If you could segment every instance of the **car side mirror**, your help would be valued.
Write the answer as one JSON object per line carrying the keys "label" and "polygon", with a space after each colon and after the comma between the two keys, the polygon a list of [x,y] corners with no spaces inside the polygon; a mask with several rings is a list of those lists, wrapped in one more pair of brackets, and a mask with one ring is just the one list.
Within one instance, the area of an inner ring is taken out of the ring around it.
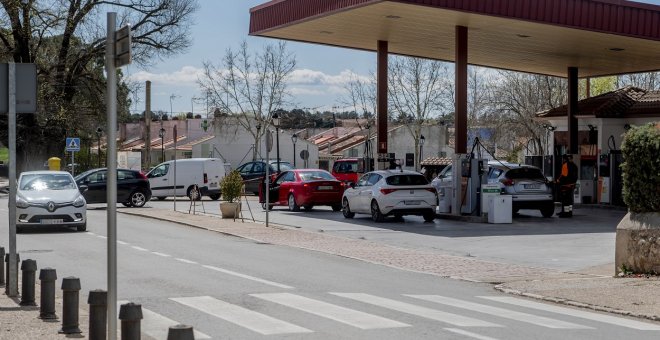
{"label": "car side mirror", "polygon": [[352,182],[350,182],[349,187],[354,189],[356,187],[356,183]]}
{"label": "car side mirror", "polygon": [[88,190],[88,186],[86,185],[80,185],[79,187],[79,191],[81,194],[87,191]]}

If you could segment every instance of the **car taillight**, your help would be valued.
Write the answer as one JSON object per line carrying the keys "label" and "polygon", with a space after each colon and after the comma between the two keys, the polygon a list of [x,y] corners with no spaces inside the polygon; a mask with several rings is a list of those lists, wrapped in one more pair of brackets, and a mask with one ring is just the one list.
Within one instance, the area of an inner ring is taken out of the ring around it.
{"label": "car taillight", "polygon": [[380,189],[381,193],[383,193],[385,195],[389,194],[393,192],[397,191],[397,189],[390,189],[382,188],[384,189]]}
{"label": "car taillight", "polygon": [[437,192],[435,188],[428,188],[424,189],[435,194],[437,194]]}
{"label": "car taillight", "polygon": [[143,172],[139,172],[139,175],[137,175],[141,178],[140,179],[148,180],[148,178]]}
{"label": "car taillight", "polygon": [[515,184],[514,183],[513,180],[506,178],[502,179],[500,179],[500,181],[503,185],[507,186],[511,186]]}
{"label": "car taillight", "polygon": [[206,173],[204,173],[203,176],[203,183],[207,184],[208,182],[208,177]]}

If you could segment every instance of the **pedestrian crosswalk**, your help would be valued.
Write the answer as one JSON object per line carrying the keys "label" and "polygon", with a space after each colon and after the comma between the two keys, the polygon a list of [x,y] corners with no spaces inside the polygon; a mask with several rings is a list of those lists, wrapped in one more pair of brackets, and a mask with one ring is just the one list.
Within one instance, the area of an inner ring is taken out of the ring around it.
{"label": "pedestrian crosswalk", "polygon": [[[170,304],[185,309],[172,313],[172,305],[164,309],[162,315],[143,304],[142,332],[156,339],[166,339],[168,327],[179,323],[170,315],[189,315],[188,319],[200,319],[194,315],[204,315],[224,321],[222,328],[234,327],[237,332],[244,331],[249,338],[251,333],[269,336],[295,334],[299,337],[318,332],[323,332],[321,324],[314,321],[322,319],[362,333],[382,329],[399,329],[399,332],[414,331],[414,327],[422,327],[430,321],[438,324],[446,332],[472,339],[496,340],[493,334],[502,334],[510,328],[514,335],[516,327],[539,327],[545,330],[594,332],[601,327],[620,327],[646,332],[651,338],[660,337],[660,324],[578,309],[531,301],[526,299],[507,296],[475,296],[463,299],[439,295],[400,294],[388,296],[381,296],[370,294],[333,292],[308,294],[288,292],[284,293],[258,293],[245,295],[238,299],[224,299],[209,296],[169,297]],[[207,335],[203,325],[194,325],[196,339],[220,338],[219,335]],[[311,317],[300,317],[301,313]]]}

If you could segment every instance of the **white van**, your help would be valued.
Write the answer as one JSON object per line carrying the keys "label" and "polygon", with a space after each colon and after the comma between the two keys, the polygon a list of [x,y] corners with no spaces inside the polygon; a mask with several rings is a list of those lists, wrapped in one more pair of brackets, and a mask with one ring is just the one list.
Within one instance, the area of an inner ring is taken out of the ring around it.
{"label": "white van", "polygon": [[220,182],[223,177],[231,170],[230,164],[222,162],[223,160],[215,158],[192,158],[186,159],[176,160],[176,184],[174,179],[175,167],[175,161],[168,161],[160,164],[154,168],[147,174],[151,187],[152,193],[152,197],[162,200],[169,196],[186,196],[191,197],[191,191],[196,184],[200,191],[201,195],[209,196],[212,200],[217,200],[221,197]]}

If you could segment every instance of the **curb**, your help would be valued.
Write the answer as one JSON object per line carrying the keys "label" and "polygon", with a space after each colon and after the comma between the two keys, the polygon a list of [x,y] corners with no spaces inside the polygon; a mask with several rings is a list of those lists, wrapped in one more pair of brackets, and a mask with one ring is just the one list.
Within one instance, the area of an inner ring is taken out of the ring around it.
{"label": "curb", "polygon": [[551,297],[538,294],[528,293],[513,289],[507,288],[506,289],[505,284],[501,284],[494,286],[494,289],[507,294],[520,296],[560,304],[603,312],[646,319],[654,321],[660,321],[660,316],[651,314],[639,313],[597,305],[579,302],[567,299]]}

